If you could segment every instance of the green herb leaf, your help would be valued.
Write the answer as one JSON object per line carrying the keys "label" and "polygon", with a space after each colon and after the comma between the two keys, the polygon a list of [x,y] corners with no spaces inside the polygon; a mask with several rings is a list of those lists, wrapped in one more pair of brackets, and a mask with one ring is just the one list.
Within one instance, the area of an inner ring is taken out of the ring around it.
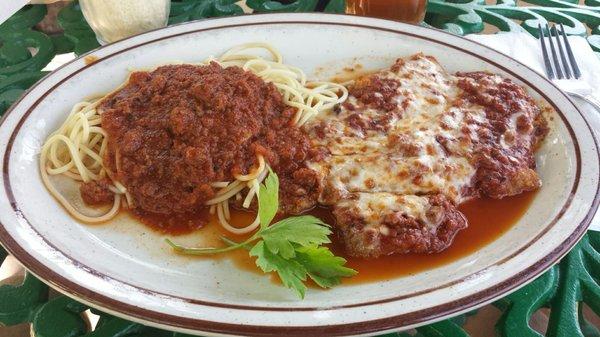
{"label": "green herb leaf", "polygon": [[219,248],[205,247],[198,248],[186,247],[173,242],[166,237],[165,242],[172,247],[175,251],[185,255],[208,255],[226,252],[238,249],[244,246],[250,242],[250,240],[240,243],[236,243],[232,241],[231,242],[228,247]]}
{"label": "green herb leaf", "polygon": [[250,251],[251,256],[257,257],[256,264],[265,273],[276,271],[279,276],[283,284],[287,287],[294,290],[300,298],[304,298],[306,290],[306,286],[302,282],[306,280],[307,270],[300,264],[293,260],[287,260],[279,255],[271,253],[270,249],[267,249],[263,241],[258,241]]}
{"label": "green herb leaf", "polygon": [[327,247],[298,247],[296,250],[296,256],[295,260],[305,268],[310,278],[321,287],[325,288],[329,288],[339,284],[341,277],[349,277],[357,274],[356,270],[343,266],[347,261],[343,258],[335,256]]}
{"label": "green herb leaf", "polygon": [[258,201],[258,210],[261,228],[267,227],[271,222],[277,213],[279,202],[278,196],[279,184],[278,176],[268,167],[269,173],[265,179],[264,184],[261,184],[259,188]]}
{"label": "green herb leaf", "polygon": [[346,260],[340,257],[336,257],[328,248],[320,245],[331,242],[328,237],[332,232],[328,225],[316,217],[307,215],[287,218],[269,226],[278,211],[278,194],[279,184],[277,175],[269,167],[269,174],[260,186],[258,202],[261,225],[258,231],[244,242],[236,242],[224,237],[220,238],[228,247],[216,248],[191,248],[182,246],[166,239],[167,243],[177,252],[190,255],[204,255],[221,253],[241,248],[249,250],[251,256],[256,257],[256,265],[265,273],[276,272],[285,286],[295,291],[300,298],[304,298],[307,289],[304,282],[309,277],[321,287],[328,288],[340,283],[340,278],[352,276],[356,274],[355,270],[345,267]]}
{"label": "green herb leaf", "polygon": [[301,246],[318,246],[322,244],[331,242],[328,237],[331,233],[329,226],[319,219],[313,216],[306,215],[287,218],[276,223],[261,231],[260,236],[264,241],[268,249],[274,254],[280,254],[284,259],[289,259],[295,256],[295,250],[293,244],[297,244]]}

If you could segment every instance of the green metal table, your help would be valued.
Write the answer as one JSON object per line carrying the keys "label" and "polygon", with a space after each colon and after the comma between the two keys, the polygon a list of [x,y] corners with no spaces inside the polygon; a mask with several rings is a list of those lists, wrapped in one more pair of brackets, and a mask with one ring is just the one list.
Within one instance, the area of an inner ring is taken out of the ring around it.
{"label": "green metal table", "polygon": [[[544,336],[530,325],[530,318],[540,310],[544,310],[549,316],[545,336],[571,337],[575,336],[600,337],[600,330],[588,321],[589,313],[600,316],[600,232],[590,231],[562,261],[530,284],[493,304],[501,313],[495,324],[495,333],[499,336]],[[585,4],[574,0],[529,0],[525,3],[508,0],[499,0],[493,4],[478,0],[430,0],[425,24],[461,35],[485,31],[525,31],[537,36],[537,23],[547,21],[564,23],[568,34],[586,36],[588,42],[600,57],[600,0],[585,0]],[[4,113],[13,102],[30,86],[46,74],[42,70],[56,55],[73,52],[76,56],[99,46],[94,34],[85,21],[77,4],[73,3],[59,11],[58,21],[65,33],[51,37],[33,28],[46,14],[46,7],[39,5],[27,6],[0,26],[0,114]],[[38,337],[183,337],[187,335],[147,327],[91,309],[100,318],[92,329],[81,314],[90,308],[65,296],[51,296],[48,286],[27,272],[21,284],[0,286],[0,325],[9,326],[30,322],[32,334]],[[244,11],[235,0],[173,0],[169,24],[217,16],[243,15]],[[470,336],[464,324],[474,312],[406,332],[389,334],[385,337],[465,337]],[[299,0],[280,2],[263,0],[246,0],[246,5],[255,12],[306,12],[315,10],[318,0]],[[326,12],[344,12],[345,0],[329,0],[325,8]],[[8,254],[0,247],[0,264],[6,260]],[[0,326],[0,337],[4,335]]]}

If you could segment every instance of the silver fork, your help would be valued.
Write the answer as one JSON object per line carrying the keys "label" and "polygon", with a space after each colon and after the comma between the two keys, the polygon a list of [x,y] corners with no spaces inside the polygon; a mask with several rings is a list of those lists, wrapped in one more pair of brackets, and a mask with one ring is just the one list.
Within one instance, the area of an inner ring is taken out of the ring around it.
{"label": "silver fork", "polygon": [[[547,22],[543,28],[541,24],[538,24],[539,32],[539,38],[541,43],[542,53],[547,75],[550,80],[559,79],[578,79],[582,76],[574,56],[562,23],[559,24],[560,30],[560,34],[555,23],[551,29]],[[591,96],[569,91],[562,89],[568,94],[580,98],[584,100],[596,108],[600,113],[600,103],[595,98]],[[546,35],[547,37],[549,48],[546,45]],[[551,59],[549,55],[548,49],[550,49]]]}

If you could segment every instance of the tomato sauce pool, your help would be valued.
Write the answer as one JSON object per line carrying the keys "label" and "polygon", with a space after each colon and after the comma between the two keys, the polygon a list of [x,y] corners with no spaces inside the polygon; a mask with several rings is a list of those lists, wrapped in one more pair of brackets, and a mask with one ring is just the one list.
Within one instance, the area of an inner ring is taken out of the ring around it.
{"label": "tomato sauce pool", "polygon": [[535,192],[528,192],[518,195],[498,200],[489,198],[477,199],[467,202],[459,206],[459,210],[467,217],[469,225],[466,229],[459,231],[450,247],[442,252],[435,254],[410,254],[389,256],[370,260],[347,257],[349,266],[360,272],[353,278],[344,280],[344,284],[362,283],[386,280],[405,275],[412,274],[444,265],[450,263],[475,252],[484,246],[492,242],[508,230],[524,215],[535,196]]}
{"label": "tomato sauce pool", "polygon": [[[409,254],[388,256],[375,259],[364,259],[345,256],[342,246],[335,243],[335,236],[330,236],[334,242],[331,247],[335,254],[344,257],[348,260],[347,266],[357,270],[358,274],[351,278],[343,279],[344,284],[366,283],[387,280],[419,272],[448,264],[474,252],[495,240],[512,227],[525,213],[533,200],[537,192],[529,192],[510,197],[499,200],[487,198],[473,200],[460,205],[459,209],[467,217],[469,224],[468,228],[459,232],[450,247],[444,251],[436,254]],[[169,220],[169,224],[164,223],[169,219],[150,215],[137,216],[141,221],[155,230],[170,235],[183,234],[198,230],[211,239],[204,243],[214,247],[223,245],[218,240],[220,235],[224,235],[234,240],[239,241],[244,240],[244,236],[237,236],[225,231],[219,224],[217,219],[206,212],[201,214],[190,214]],[[254,261],[244,249],[220,255],[214,258],[229,258],[240,268],[257,273],[263,273],[255,266]],[[255,214],[246,211],[232,210],[232,225],[242,226],[253,221]],[[307,213],[320,218],[328,223],[333,224],[333,218],[329,210],[322,208],[317,208]]]}

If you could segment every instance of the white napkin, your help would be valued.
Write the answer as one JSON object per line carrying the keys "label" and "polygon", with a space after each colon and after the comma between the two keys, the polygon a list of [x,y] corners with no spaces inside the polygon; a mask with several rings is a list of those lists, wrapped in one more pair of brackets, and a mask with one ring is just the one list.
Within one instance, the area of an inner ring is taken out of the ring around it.
{"label": "white napkin", "polygon": [[[478,42],[495,49],[518,60],[541,74],[545,76],[545,68],[542,56],[540,41],[527,33],[500,33],[491,35],[467,35],[467,38]],[[578,36],[569,36],[568,38],[578,65],[583,77],[577,80],[556,80],[555,83],[564,90],[573,91],[584,95],[591,94],[598,100],[600,100],[600,59],[596,53],[590,47],[585,38]]]}
{"label": "white napkin", "polygon": [[60,1],[62,0],[0,0],[0,25],[4,22],[9,18],[15,13],[29,3],[30,4],[48,4]]}
{"label": "white napkin", "polygon": [[0,25],[4,22],[20,9],[26,5],[30,0],[2,0],[0,3]]}
{"label": "white napkin", "polygon": [[[466,37],[472,40],[476,41],[514,58],[545,76],[545,68],[542,56],[540,41],[527,33],[499,33],[492,35],[467,35]],[[585,95],[590,94],[600,101],[600,59],[596,53],[590,47],[585,38],[577,36],[570,36],[569,41],[581,72],[583,76],[578,80],[555,80],[554,82],[562,89],[576,92]],[[582,100],[573,98],[579,105],[588,121],[592,126],[598,137],[600,137],[600,111],[596,111],[593,107]],[[600,212],[598,212],[593,219],[589,229],[600,231]]]}

